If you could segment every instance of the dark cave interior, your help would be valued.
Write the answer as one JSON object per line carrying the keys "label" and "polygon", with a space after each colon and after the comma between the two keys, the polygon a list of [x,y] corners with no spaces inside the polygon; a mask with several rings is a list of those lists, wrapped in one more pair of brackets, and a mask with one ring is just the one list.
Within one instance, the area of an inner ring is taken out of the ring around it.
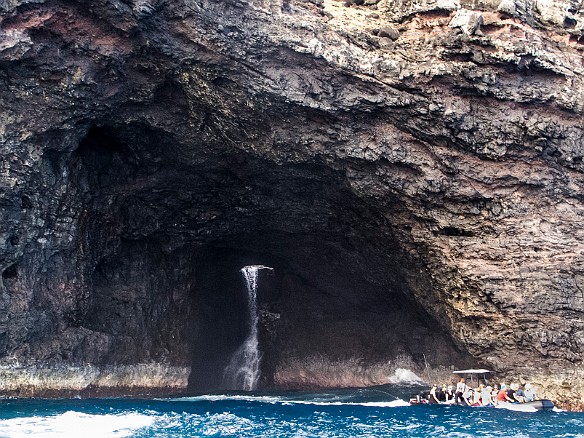
{"label": "dark cave interior", "polygon": [[405,278],[420,267],[405,255],[384,216],[352,191],[343,172],[320,163],[279,163],[236,149],[228,150],[178,139],[140,124],[91,127],[76,151],[46,153],[47,166],[70,187],[62,200],[76,213],[77,237],[87,268],[87,296],[80,303],[67,324],[108,335],[108,344],[74,352],[72,359],[100,364],[120,364],[155,361],[192,366],[188,390],[198,392],[221,389],[222,370],[246,332],[244,285],[239,270],[243,265],[259,263],[274,267],[274,276],[260,279],[260,346],[263,355],[261,388],[273,387],[273,371],[286,359],[322,355],[335,359],[358,357],[364,364],[386,362],[405,356],[420,364],[425,356],[435,365],[449,366],[456,354],[468,363],[468,356],[460,352],[441,324],[414,299]]}

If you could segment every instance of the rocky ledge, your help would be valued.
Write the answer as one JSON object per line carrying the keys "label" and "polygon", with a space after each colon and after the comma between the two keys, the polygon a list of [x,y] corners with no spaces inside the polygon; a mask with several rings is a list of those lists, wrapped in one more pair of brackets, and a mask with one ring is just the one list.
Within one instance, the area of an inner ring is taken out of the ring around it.
{"label": "rocky ledge", "polygon": [[475,363],[493,369],[501,379],[531,382],[565,408],[584,409],[584,173],[584,8],[580,1],[502,0],[323,0],[254,1],[239,0],[10,0],[0,3],[0,273],[0,359],[10,384],[2,390],[30,393],[116,387],[118,393],[144,387],[196,391],[221,388],[221,371],[245,335],[245,301],[238,269],[248,262],[275,267],[260,293],[263,388],[385,384],[405,368],[425,378]]}

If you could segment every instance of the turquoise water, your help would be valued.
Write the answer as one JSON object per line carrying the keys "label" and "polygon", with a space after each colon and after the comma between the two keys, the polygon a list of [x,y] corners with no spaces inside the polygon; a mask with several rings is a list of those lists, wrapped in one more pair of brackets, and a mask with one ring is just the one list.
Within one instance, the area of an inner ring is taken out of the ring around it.
{"label": "turquoise water", "polygon": [[453,406],[410,406],[398,397],[408,399],[407,391],[389,387],[372,389],[328,391],[319,393],[237,394],[222,394],[170,399],[113,399],[31,400],[6,399],[0,401],[0,437],[168,437],[195,436],[239,437],[446,437],[584,437],[584,413],[548,412],[527,413],[491,408],[465,408]]}

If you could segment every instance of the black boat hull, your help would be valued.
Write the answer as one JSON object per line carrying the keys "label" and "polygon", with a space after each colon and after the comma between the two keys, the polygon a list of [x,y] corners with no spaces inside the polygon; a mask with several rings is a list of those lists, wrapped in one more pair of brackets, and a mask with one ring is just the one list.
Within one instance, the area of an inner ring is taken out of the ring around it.
{"label": "black boat hull", "polygon": [[526,402],[522,404],[525,405],[531,406],[538,410],[550,410],[554,408],[554,404],[552,401],[545,399],[541,399],[543,400],[535,400],[530,402]]}

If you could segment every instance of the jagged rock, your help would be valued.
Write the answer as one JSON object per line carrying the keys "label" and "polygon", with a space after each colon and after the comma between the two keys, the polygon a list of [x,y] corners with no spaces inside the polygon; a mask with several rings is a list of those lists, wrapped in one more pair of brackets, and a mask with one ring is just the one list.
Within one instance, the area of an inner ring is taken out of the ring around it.
{"label": "jagged rock", "polygon": [[25,55],[29,51],[33,44],[31,38],[26,34],[17,30],[8,30],[0,34],[0,59],[8,61],[19,59]]}
{"label": "jagged rock", "polygon": [[[385,383],[397,368],[408,368],[423,376],[426,362],[435,370],[476,365],[495,368],[499,377],[531,382],[564,406],[583,408],[584,307],[584,198],[584,89],[581,44],[570,36],[582,24],[582,12],[569,2],[516,2],[516,19],[496,13],[501,2],[379,1],[376,19],[365,6],[347,8],[337,1],[246,2],[234,1],[123,2],[110,0],[65,3],[52,0],[2,2],[2,35],[0,39],[0,211],[0,360],[4,393],[40,393],[55,389],[81,392],[95,385],[129,394],[141,388],[169,390],[221,387],[221,372],[246,331],[241,265],[260,262],[276,269],[260,293],[263,387],[329,386]],[[399,39],[376,38],[373,32],[398,21]],[[567,15],[577,23],[568,32],[563,23]]]}
{"label": "jagged rock", "polygon": [[502,0],[497,9],[500,12],[507,14],[511,16],[515,16],[517,14],[517,10],[515,2],[515,0]]}
{"label": "jagged rock", "polygon": [[430,13],[434,12],[441,13],[450,13],[460,8],[462,4],[457,0],[382,0],[379,4],[379,8],[385,11],[391,21],[400,22],[413,16],[419,14]]}
{"label": "jagged rock", "polygon": [[455,28],[461,28],[465,34],[472,35],[480,32],[480,27],[483,23],[483,18],[481,14],[477,12],[464,9],[459,9],[456,13],[450,22],[448,27]]}
{"label": "jagged rock", "polygon": [[399,37],[399,31],[391,27],[386,26],[381,28],[380,28],[378,32],[378,36],[383,38],[383,37],[391,39],[393,41],[397,40]]}

